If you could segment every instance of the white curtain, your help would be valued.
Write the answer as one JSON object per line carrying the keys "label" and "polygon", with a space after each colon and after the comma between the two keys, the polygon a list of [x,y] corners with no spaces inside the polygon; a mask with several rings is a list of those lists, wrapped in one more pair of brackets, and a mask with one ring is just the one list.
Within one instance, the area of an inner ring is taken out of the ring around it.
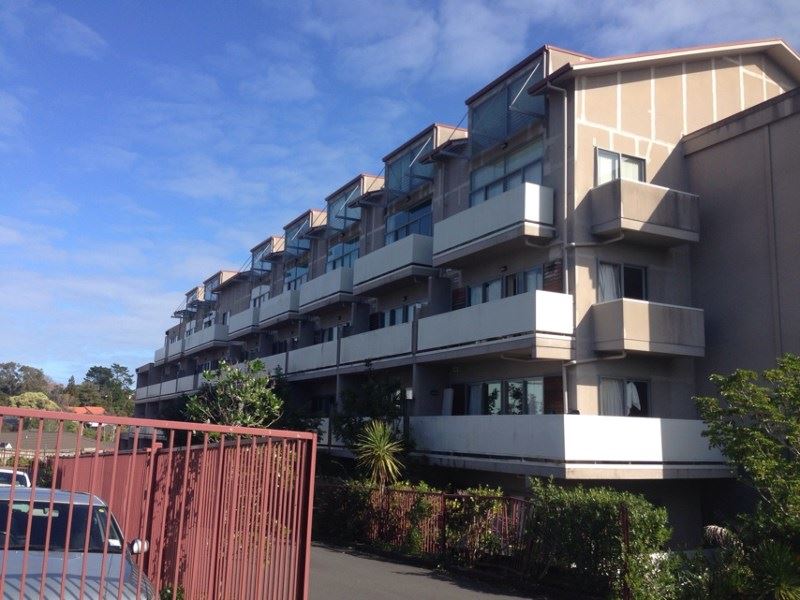
{"label": "white curtain", "polygon": [[632,407],[634,407],[641,412],[641,404],[637,388],[633,382],[628,382],[625,387],[625,415],[629,415]]}
{"label": "white curtain", "polygon": [[601,302],[621,298],[622,296],[619,265],[604,263],[600,263],[599,268],[599,301]]}
{"label": "white curtain", "polygon": [[527,380],[528,409],[530,414],[544,414],[544,401],[543,378],[537,378],[535,379]]}
{"label": "white curtain", "polygon": [[469,386],[468,414],[473,415],[478,415],[482,414],[482,384],[474,384]]}
{"label": "white curtain", "polygon": [[624,381],[620,379],[602,378],[600,388],[600,414],[608,416],[623,416],[627,414],[625,410],[625,390]]}

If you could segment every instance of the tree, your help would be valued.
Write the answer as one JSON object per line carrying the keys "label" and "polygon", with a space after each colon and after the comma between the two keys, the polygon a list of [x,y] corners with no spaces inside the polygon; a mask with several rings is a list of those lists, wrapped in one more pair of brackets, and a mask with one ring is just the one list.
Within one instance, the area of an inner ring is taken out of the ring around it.
{"label": "tree", "polygon": [[67,387],[73,386],[76,400],[78,405],[83,406],[95,405],[103,407],[112,414],[127,416],[133,414],[133,406],[131,386],[133,382],[133,377],[127,367],[114,363],[110,367],[100,366],[93,366],[88,369],[82,384],[74,387],[74,379]]}
{"label": "tree", "polygon": [[382,491],[386,484],[391,484],[399,479],[403,466],[398,457],[402,450],[402,444],[395,439],[391,427],[385,422],[377,420],[372,420],[363,427],[355,447],[355,452],[358,465],[367,470],[372,483],[377,484]]}
{"label": "tree", "polygon": [[256,360],[246,364],[245,369],[238,369],[221,360],[217,371],[204,371],[203,376],[204,382],[198,394],[191,396],[187,401],[185,411],[187,419],[194,422],[233,426],[267,428],[278,420],[282,412],[283,402],[274,391],[269,378],[264,375],[264,365],[260,360]]}
{"label": "tree", "polygon": [[52,385],[52,381],[48,378],[41,369],[19,364],[14,362],[8,362],[4,363],[0,363],[0,397],[6,397],[18,395],[24,392],[40,392],[47,393]]}
{"label": "tree", "polygon": [[695,399],[702,417],[708,428],[705,433],[713,446],[720,448],[736,467],[737,477],[755,491],[760,501],[753,516],[743,517],[744,533],[751,539],[783,540],[800,551],[800,357],[788,353],[777,360],[777,368],[765,370],[760,378],[754,371],[738,370],[730,375],[712,375],[710,379],[719,389],[719,397],[699,397]]}
{"label": "tree", "polygon": [[342,397],[342,406],[335,416],[334,423],[334,431],[347,447],[353,448],[357,442],[362,430],[369,420],[377,420],[392,424],[403,414],[402,399],[402,387],[400,381],[387,379],[381,380],[368,376],[358,389],[345,391]]}
{"label": "tree", "polygon": [[54,411],[59,411],[60,407],[43,392],[24,392],[16,396],[12,396],[8,399],[10,407]]}
{"label": "tree", "polygon": [[291,394],[288,379],[279,366],[270,378],[270,383],[273,391],[282,402],[282,409],[281,416],[271,427],[278,429],[301,431],[315,431],[319,433],[321,417],[312,415],[309,409],[309,403],[297,401]]}

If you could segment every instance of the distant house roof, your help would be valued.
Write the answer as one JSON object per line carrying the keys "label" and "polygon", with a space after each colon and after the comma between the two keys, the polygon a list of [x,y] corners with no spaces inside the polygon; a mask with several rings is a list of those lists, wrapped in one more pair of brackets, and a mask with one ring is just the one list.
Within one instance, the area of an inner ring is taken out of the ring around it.
{"label": "distant house roof", "polygon": [[104,407],[94,406],[77,406],[75,407],[69,407],[68,410],[77,414],[94,415],[105,415],[106,411]]}

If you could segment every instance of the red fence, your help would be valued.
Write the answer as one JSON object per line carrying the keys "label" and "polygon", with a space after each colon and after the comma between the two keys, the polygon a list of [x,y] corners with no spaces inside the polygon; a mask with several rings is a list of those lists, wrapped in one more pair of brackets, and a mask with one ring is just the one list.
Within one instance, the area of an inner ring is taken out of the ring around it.
{"label": "red fence", "polygon": [[[17,424],[14,454],[6,457],[6,471],[26,471],[39,490],[33,493],[16,484],[0,490],[0,533],[4,533],[0,595],[49,598],[54,585],[75,587],[75,597],[116,598],[164,597],[193,599],[307,598],[316,436],[310,433],[235,428],[162,421],[90,416],[1,408],[5,424]],[[114,539],[112,520],[97,522],[92,511],[104,515],[103,500],[118,523],[125,541]],[[56,503],[67,518],[65,540],[48,538],[64,517],[51,507]],[[83,548],[75,548],[69,537],[74,528],[73,518],[86,532]],[[136,539],[149,541],[149,550],[139,554],[124,546]],[[36,543],[37,527],[44,532],[45,546]],[[53,574],[52,557],[59,557],[61,571]],[[100,421],[100,428],[89,428],[86,423]],[[27,562],[38,565],[34,570],[27,569]],[[9,553],[14,547],[23,553]]]}
{"label": "red fence", "polygon": [[[413,490],[356,488],[340,485],[320,484],[317,488],[315,501],[318,514],[315,526],[322,537],[350,536],[352,541],[366,542],[374,546],[469,567],[502,563],[504,569],[523,571],[530,554],[524,531],[526,519],[533,506],[528,500],[505,496],[454,494]],[[350,531],[337,522],[327,523],[331,515],[335,515],[340,511],[350,513]]]}

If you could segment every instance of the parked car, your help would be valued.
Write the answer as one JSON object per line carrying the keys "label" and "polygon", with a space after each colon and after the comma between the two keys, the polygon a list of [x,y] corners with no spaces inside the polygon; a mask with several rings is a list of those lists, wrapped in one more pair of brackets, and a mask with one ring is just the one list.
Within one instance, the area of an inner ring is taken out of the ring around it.
{"label": "parked car", "polygon": [[[11,487],[0,488],[0,564],[4,559],[4,545],[8,542],[8,553],[3,597],[39,598],[40,586],[44,591],[44,598],[58,597],[73,600],[108,600],[120,598],[127,600],[155,600],[156,595],[152,584],[135,565],[133,556],[147,551],[148,543],[137,538],[126,544],[116,520],[103,500],[87,493],[74,493],[70,519],[70,492],[40,488],[15,488],[12,500]],[[61,594],[63,568],[66,558],[66,576],[63,580],[64,592]],[[11,512],[10,528],[6,530],[9,508]]]}
{"label": "parked car", "polygon": [[12,469],[0,469],[0,486],[11,486],[16,474],[16,486],[30,488],[32,484],[27,473],[19,470],[15,471]]}

